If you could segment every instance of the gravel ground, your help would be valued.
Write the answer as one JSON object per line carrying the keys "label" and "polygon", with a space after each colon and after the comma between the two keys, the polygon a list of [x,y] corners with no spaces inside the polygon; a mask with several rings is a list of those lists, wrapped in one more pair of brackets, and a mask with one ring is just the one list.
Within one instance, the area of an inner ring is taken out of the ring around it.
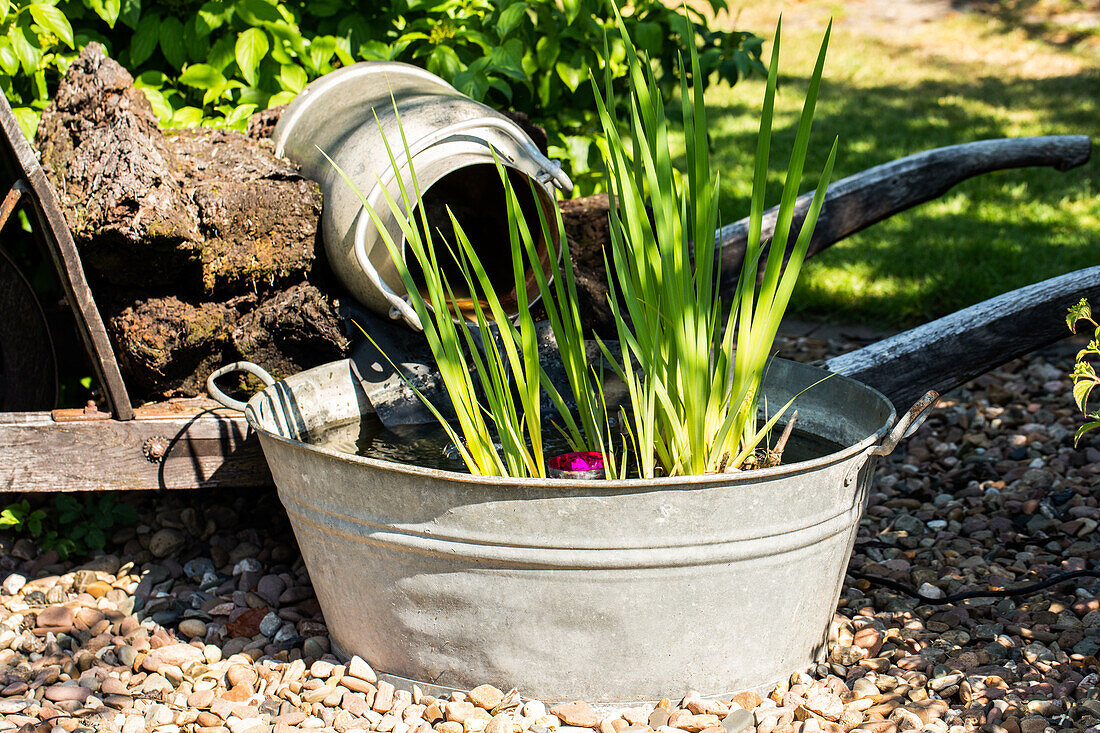
{"label": "gravel ground", "polygon": [[[972,599],[949,605],[923,605],[897,592],[849,578],[830,632],[827,661],[779,686],[765,699],[750,693],[712,702],[682,689],[684,697],[611,713],[597,713],[583,701],[553,707],[486,685],[439,701],[418,691],[396,691],[358,657],[344,666],[331,656],[326,627],[284,513],[271,491],[226,497],[215,491],[134,496],[142,523],[115,533],[109,552],[81,565],[41,553],[27,540],[0,539],[0,732],[45,733],[78,730],[237,733],[305,729],[394,733],[544,733],[556,729],[561,733],[650,733],[813,733],[826,732],[1037,733],[1084,730],[1100,733],[1100,690],[1097,655],[1100,644],[1100,585],[1086,577],[1021,597]],[[1094,490],[1100,470],[1100,440],[1072,449],[1072,434],[1077,422],[1064,373],[1071,364],[1074,345],[1066,344],[995,370],[945,398],[925,427],[879,469],[851,568],[919,587],[926,596],[1027,584],[1095,564],[1100,514]],[[809,337],[787,343],[784,353],[808,360],[852,347],[850,339]]]}

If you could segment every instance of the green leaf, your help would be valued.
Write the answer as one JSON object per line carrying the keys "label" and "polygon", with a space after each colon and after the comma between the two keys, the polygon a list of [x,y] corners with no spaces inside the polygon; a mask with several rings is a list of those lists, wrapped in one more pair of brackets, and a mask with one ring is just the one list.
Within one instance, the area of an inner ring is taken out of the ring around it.
{"label": "green leaf", "polygon": [[9,507],[0,512],[0,528],[16,527],[21,524],[21,520],[13,511],[11,507]]}
{"label": "green leaf", "polygon": [[268,108],[276,107],[287,104],[297,96],[297,93],[293,91],[280,91],[269,98],[267,105]]}
{"label": "green leaf", "polygon": [[42,3],[34,3],[29,6],[29,10],[34,21],[40,26],[60,39],[70,48],[74,48],[74,43],[72,26],[61,10],[55,6]]}
{"label": "green leaf", "polygon": [[116,22],[119,16],[121,9],[121,4],[120,0],[86,0],[87,3],[98,16],[105,21],[110,28],[114,28]]}
{"label": "green leaf", "polygon": [[665,37],[662,27],[659,24],[650,22],[642,22],[635,25],[633,31],[633,38],[638,47],[647,53],[652,55],[656,55],[660,53]]}
{"label": "green leaf", "polygon": [[20,64],[19,58],[7,37],[0,37],[0,68],[6,75],[13,76],[18,72]]}
{"label": "green leaf", "polygon": [[235,41],[233,37],[229,35],[219,37],[212,45],[206,63],[207,63],[225,74],[228,67],[232,64],[236,62],[235,53]]}
{"label": "green leaf", "polygon": [[1076,447],[1080,440],[1086,432],[1100,428],[1100,421],[1090,421],[1079,427],[1074,436],[1074,446]]}
{"label": "green leaf", "polygon": [[347,5],[343,0],[310,0],[309,7],[310,13],[316,17],[323,18],[331,17],[346,9]]}
{"label": "green leaf", "polygon": [[308,77],[305,70],[301,67],[293,64],[281,65],[278,79],[283,90],[295,93],[300,92],[306,85],[308,81]]}
{"label": "green leaf", "polygon": [[116,505],[114,512],[117,524],[124,526],[135,524],[138,520],[138,515],[136,511],[130,504],[121,503]]}
{"label": "green leaf", "polygon": [[227,127],[239,128],[243,132],[247,127],[248,121],[257,108],[257,104],[242,104],[234,109],[230,114],[226,116],[225,123]]}
{"label": "green leaf", "polygon": [[331,36],[319,36],[312,39],[309,44],[309,59],[313,67],[316,71],[318,75],[326,72],[329,68],[329,63],[336,50],[336,39]]}
{"label": "green leaf", "polygon": [[38,112],[32,108],[28,107],[17,107],[12,110],[23,133],[28,140],[33,142],[36,132],[40,116]]}
{"label": "green leaf", "polygon": [[174,127],[194,127],[200,124],[203,118],[203,114],[201,109],[191,106],[186,106],[174,111],[169,124]]}
{"label": "green leaf", "polygon": [[269,23],[278,23],[284,19],[275,5],[264,0],[239,0],[234,6],[235,13],[248,24],[254,26]]}
{"label": "green leaf", "polygon": [[222,0],[212,0],[214,1],[204,3],[198,10],[197,16],[203,26],[211,32],[222,26],[228,19],[230,12],[228,4]]}
{"label": "green leaf", "polygon": [[1074,383],[1072,391],[1074,399],[1079,408],[1082,412],[1086,412],[1086,406],[1090,392],[1097,384],[1096,380],[1085,378]]}
{"label": "green leaf", "polygon": [[506,36],[523,18],[527,9],[526,3],[521,0],[510,5],[502,11],[497,21],[496,26],[497,31],[501,37]]}
{"label": "green leaf", "polygon": [[179,78],[180,83],[197,88],[210,90],[223,88],[226,83],[226,79],[218,70],[207,64],[200,64],[189,65],[181,74]]}
{"label": "green leaf", "polygon": [[202,104],[204,108],[208,105],[221,99],[227,88],[227,86],[220,87],[214,87],[206,90],[203,95]]}
{"label": "green leaf", "polygon": [[583,0],[563,0],[563,8],[565,12],[567,24],[572,25],[580,14],[583,6]]}
{"label": "green leaf", "polygon": [[201,33],[199,29],[200,23],[197,16],[191,16],[184,25],[184,45],[188,58],[192,62],[207,62],[211,44],[209,34]]}
{"label": "green leaf", "polygon": [[540,68],[545,69],[551,69],[556,62],[560,52],[560,44],[556,36],[544,35],[539,38],[536,44],[536,57]]}
{"label": "green leaf", "polygon": [[160,17],[155,13],[151,13],[140,19],[131,40],[129,48],[131,67],[139,66],[143,63],[152,55],[156,48],[159,40]]}
{"label": "green leaf", "polygon": [[141,0],[121,0],[118,18],[123,24],[132,29],[136,29],[138,23],[140,19],[142,5]]}
{"label": "green leaf", "polygon": [[[138,88],[154,88],[159,89],[165,86],[169,81],[169,77],[161,71],[153,70],[148,70],[143,72],[135,77],[135,86]],[[83,386],[90,388],[90,384]]]}
{"label": "green leaf", "polygon": [[85,539],[88,548],[95,550],[96,549],[102,549],[106,543],[106,535],[102,528],[94,527],[89,530]]}
{"label": "green leaf", "polygon": [[45,516],[45,512],[42,510],[37,510],[31,513],[26,519],[26,527],[31,536],[38,536],[42,531],[42,521]]}
{"label": "green leaf", "polygon": [[239,34],[234,49],[234,55],[242,74],[249,85],[256,85],[257,71],[261,60],[268,52],[270,45],[267,35],[264,31],[258,28],[251,28]]}
{"label": "green leaf", "polygon": [[494,47],[490,56],[490,63],[493,70],[511,78],[521,81],[525,81],[527,77],[522,68],[522,42],[517,39],[511,39],[503,45]]}
{"label": "green leaf", "polygon": [[62,494],[56,497],[54,501],[54,508],[58,515],[58,520],[63,524],[71,522],[82,514],[84,510],[84,506],[70,495]]}
{"label": "green leaf", "polygon": [[6,20],[11,8],[10,0],[0,0],[0,22]]}
{"label": "green leaf", "polygon": [[182,69],[187,60],[186,51],[183,39],[184,25],[177,18],[169,17],[163,19],[159,25],[158,32],[159,45],[162,53],[171,66],[176,69]]}
{"label": "green leaf", "polygon": [[1076,334],[1076,324],[1079,320],[1086,319],[1091,321],[1091,309],[1087,299],[1082,298],[1078,303],[1068,309],[1068,314],[1066,320],[1070,332]]}
{"label": "green leaf", "polygon": [[361,45],[358,53],[361,58],[365,60],[391,60],[395,58],[392,46],[376,40],[372,40],[366,42]]}
{"label": "green leaf", "polygon": [[448,81],[454,78],[464,67],[455,50],[451,46],[439,45],[433,51],[429,57],[426,66],[427,70]]}
{"label": "green leaf", "polygon": [[555,69],[559,77],[572,92],[575,92],[584,80],[584,73],[570,64],[565,62],[559,62],[555,65]]}
{"label": "green leaf", "polygon": [[472,64],[471,66],[457,74],[453,80],[453,84],[459,91],[476,100],[483,99],[489,88],[488,78],[483,69],[474,69]]}
{"label": "green leaf", "polygon": [[32,35],[33,41],[27,36],[27,29],[17,25],[12,25],[8,31],[8,38],[14,51],[19,59],[23,69],[23,73],[29,76],[34,74],[37,70],[41,60],[41,52],[38,46],[38,39]]}

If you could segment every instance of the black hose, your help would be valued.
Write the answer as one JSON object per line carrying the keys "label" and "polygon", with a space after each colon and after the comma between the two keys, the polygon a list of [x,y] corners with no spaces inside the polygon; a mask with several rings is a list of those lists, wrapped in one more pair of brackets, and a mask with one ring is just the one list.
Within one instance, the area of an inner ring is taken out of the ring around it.
{"label": "black hose", "polygon": [[1030,594],[1067,581],[1082,577],[1100,578],[1100,571],[1089,569],[1058,574],[1043,581],[1011,589],[997,590],[980,590],[966,591],[939,598],[930,597],[920,593],[909,585],[879,576],[867,574],[848,569],[847,575],[903,594],[918,599],[921,603],[929,605],[950,605],[966,599],[983,597],[1006,598]]}

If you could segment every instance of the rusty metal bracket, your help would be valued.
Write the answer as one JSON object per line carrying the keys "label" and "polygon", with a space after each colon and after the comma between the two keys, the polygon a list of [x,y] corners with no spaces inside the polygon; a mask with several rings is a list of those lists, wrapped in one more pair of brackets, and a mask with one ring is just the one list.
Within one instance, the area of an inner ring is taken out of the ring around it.
{"label": "rusty metal bracket", "polygon": [[0,229],[2,229],[18,204],[24,190],[26,190],[26,183],[21,179],[14,181],[0,205]]}
{"label": "rusty metal bracket", "polygon": [[156,435],[148,438],[142,443],[142,450],[143,454],[150,463],[158,463],[162,461],[172,445],[168,437],[161,435]]}
{"label": "rusty metal bracket", "polygon": [[83,408],[68,408],[56,409],[51,412],[51,416],[54,422],[64,423],[67,422],[83,422],[107,420],[112,417],[110,413],[101,411],[96,406],[94,401],[90,400]]}
{"label": "rusty metal bracket", "polygon": [[132,420],[134,413],[112,347],[90,289],[73,239],[56,195],[45,175],[33,150],[23,134],[7,101],[0,94],[0,190],[9,189],[0,206],[0,226],[19,204],[26,206],[36,235],[49,253],[66,299],[74,314],[77,326],[99,383],[103,388],[112,413],[118,420]]}

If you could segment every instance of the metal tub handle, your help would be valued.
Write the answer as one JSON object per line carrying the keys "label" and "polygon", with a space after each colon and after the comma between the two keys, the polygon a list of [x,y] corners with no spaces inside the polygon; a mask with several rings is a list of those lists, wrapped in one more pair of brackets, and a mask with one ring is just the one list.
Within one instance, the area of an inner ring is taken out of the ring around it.
{"label": "metal tub handle", "polygon": [[936,390],[929,390],[899,419],[881,444],[871,448],[869,453],[873,455],[882,456],[890,455],[901,441],[911,436],[923,423],[934,408],[940,396]]}
{"label": "metal tub handle", "polygon": [[267,386],[273,385],[276,381],[267,371],[257,364],[246,361],[239,361],[224,366],[211,373],[206,382],[206,389],[211,398],[227,408],[243,412],[247,407],[246,403],[232,398],[226,394],[216,385],[215,380],[220,377],[235,372],[247,372],[257,377]]}

